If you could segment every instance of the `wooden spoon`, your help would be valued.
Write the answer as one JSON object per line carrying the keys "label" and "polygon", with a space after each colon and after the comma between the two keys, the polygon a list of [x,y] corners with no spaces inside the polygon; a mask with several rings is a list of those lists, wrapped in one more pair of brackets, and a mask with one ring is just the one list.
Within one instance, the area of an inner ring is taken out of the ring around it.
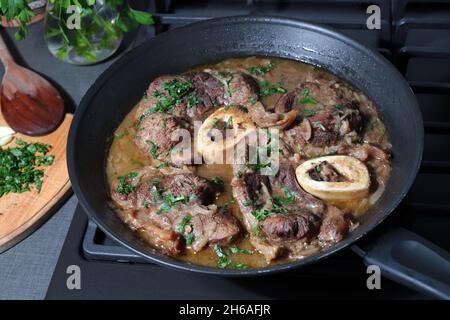
{"label": "wooden spoon", "polygon": [[27,135],[36,136],[44,135],[56,129],[62,121],[64,114],[64,102],[57,90],[46,80],[37,74],[16,64],[6,46],[0,35],[0,58],[5,68],[5,72],[2,83],[0,95],[1,109],[4,118],[10,127],[16,131]]}

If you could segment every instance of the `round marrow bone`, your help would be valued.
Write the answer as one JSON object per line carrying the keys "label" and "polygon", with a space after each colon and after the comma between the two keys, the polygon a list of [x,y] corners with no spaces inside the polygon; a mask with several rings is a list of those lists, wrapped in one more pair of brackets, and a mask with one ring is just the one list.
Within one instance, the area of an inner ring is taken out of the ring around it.
{"label": "round marrow bone", "polygon": [[[222,107],[212,114],[203,122],[198,131],[196,147],[197,151],[206,159],[213,159],[219,155],[223,155],[223,151],[232,151],[235,146],[245,137],[256,130],[256,127],[246,112],[234,107]],[[232,133],[231,135],[225,134],[219,130],[217,124],[220,122],[228,123],[231,128],[226,128],[227,131]]]}
{"label": "round marrow bone", "polygon": [[[302,188],[316,197],[326,200],[346,200],[366,197],[368,194],[370,183],[369,173],[367,168],[364,163],[354,157],[341,155],[327,156],[309,160],[298,166],[296,170],[296,176],[298,181]],[[342,181],[320,181],[316,180],[311,177],[311,172],[317,168],[323,161],[333,166],[336,171],[343,177]]]}

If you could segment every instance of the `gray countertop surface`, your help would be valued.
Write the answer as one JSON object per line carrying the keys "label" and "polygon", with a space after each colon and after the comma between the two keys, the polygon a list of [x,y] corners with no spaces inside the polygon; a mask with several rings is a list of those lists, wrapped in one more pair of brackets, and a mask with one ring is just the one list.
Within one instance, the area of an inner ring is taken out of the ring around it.
{"label": "gray countertop surface", "polygon": [[[76,196],[71,195],[67,201],[34,233],[18,244],[0,255],[0,299],[43,299],[45,295],[62,246],[68,230],[77,202]],[[113,59],[91,66],[76,66],[59,61],[51,55],[46,46],[44,39],[44,23],[40,22],[30,27],[30,33],[25,40],[17,41],[13,37],[14,30],[1,30],[1,34],[15,57],[17,62],[34,70],[56,83],[72,102],[72,108],[78,104],[87,90],[95,80],[120,54],[116,54]],[[3,66],[0,66],[0,77],[4,74]]]}

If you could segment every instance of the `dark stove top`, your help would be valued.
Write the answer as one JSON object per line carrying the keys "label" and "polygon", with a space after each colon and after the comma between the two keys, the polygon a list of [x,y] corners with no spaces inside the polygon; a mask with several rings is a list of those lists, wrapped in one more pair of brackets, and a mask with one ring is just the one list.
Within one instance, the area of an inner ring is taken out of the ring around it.
{"label": "dark stove top", "polygon": [[[398,0],[358,1],[354,0],[240,1],[236,0],[194,1],[150,1],[150,10],[155,14],[157,24],[149,30],[140,33],[141,40],[181,25],[212,17],[251,13],[286,16],[330,25],[370,47],[376,48],[395,65],[408,81],[416,94],[423,114],[425,125],[425,146],[422,166],[413,187],[390,221],[384,227],[401,226],[419,234],[445,249],[450,251],[450,239],[448,235],[450,222],[450,112],[450,1],[431,1],[432,5],[425,5],[429,1]],[[382,290],[368,291],[365,283],[367,276],[365,268],[360,258],[350,249],[312,266],[298,271],[261,279],[227,279],[172,271],[152,264],[110,239],[88,219],[78,207],[65,243],[48,292],[47,298],[165,298],[169,299],[222,298],[228,299],[267,298],[416,298],[421,296],[401,286],[383,278]],[[66,267],[72,264],[79,265],[82,271],[82,290],[67,290],[65,283],[67,278]],[[379,4],[382,14],[381,30],[366,30],[366,9],[369,4]]]}

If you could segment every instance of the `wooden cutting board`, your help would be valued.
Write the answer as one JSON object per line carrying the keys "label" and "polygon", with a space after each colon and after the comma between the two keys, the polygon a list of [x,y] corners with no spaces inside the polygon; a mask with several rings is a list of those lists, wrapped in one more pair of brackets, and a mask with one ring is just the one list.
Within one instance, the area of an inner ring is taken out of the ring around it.
{"label": "wooden cutting board", "polygon": [[[51,209],[57,205],[70,193],[71,187],[67,167],[66,154],[67,136],[73,116],[67,113],[64,120],[57,130],[48,135],[40,137],[33,137],[17,134],[14,136],[30,143],[37,142],[52,145],[49,153],[55,156],[54,163],[48,167],[44,167],[44,175],[42,188],[40,194],[35,190],[19,194],[15,193],[11,193],[0,197],[0,252],[3,252],[29,235],[34,231],[50,216],[53,211]],[[0,113],[0,126],[7,125]],[[15,145],[13,141],[4,147]]]}

